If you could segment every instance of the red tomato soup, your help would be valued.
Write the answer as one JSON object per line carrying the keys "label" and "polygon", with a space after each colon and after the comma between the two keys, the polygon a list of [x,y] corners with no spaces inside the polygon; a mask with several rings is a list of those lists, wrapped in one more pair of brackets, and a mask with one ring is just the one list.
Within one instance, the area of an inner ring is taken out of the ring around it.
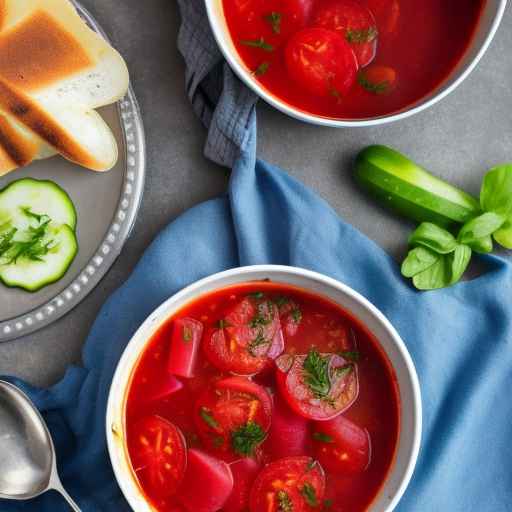
{"label": "red tomato soup", "polygon": [[486,0],[223,0],[224,14],[235,46],[243,61],[257,79],[269,92],[285,102],[305,112],[329,118],[356,119],[381,116],[402,110],[415,103],[436,88],[450,73],[462,57],[471,40]]}
{"label": "red tomato soup", "polygon": [[131,381],[126,408],[127,446],[133,470],[144,493],[156,510],[163,512],[356,512],[366,510],[379,492],[393,463],[399,434],[399,394],[394,371],[378,343],[365,327],[334,303],[300,289],[270,282],[252,282],[222,289],[198,298],[165,322],[149,342],[139,361]]}

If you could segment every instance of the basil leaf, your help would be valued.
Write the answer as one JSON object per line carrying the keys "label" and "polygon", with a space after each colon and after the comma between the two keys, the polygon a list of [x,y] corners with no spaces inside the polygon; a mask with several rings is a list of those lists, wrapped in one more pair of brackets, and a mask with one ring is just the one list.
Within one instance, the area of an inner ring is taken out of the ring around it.
{"label": "basil leaf", "polygon": [[512,164],[505,164],[493,168],[484,176],[480,194],[480,201],[482,209],[487,212],[494,212],[509,218],[512,214]]}
{"label": "basil leaf", "polygon": [[472,219],[464,224],[459,233],[458,237],[458,241],[463,244],[469,244],[480,238],[487,237],[491,235],[505,223],[506,218],[496,213],[490,211]]}
{"label": "basil leaf", "polygon": [[401,272],[404,277],[410,278],[432,266],[438,260],[440,256],[432,251],[423,247],[417,247],[411,250],[410,250],[401,267]]}
{"label": "basil leaf", "polygon": [[413,278],[413,283],[415,287],[421,290],[432,290],[446,287],[456,283],[461,278],[469,263],[471,258],[471,249],[465,245],[457,245],[454,251],[450,254],[440,255],[436,262],[425,270],[417,274]]}
{"label": "basil leaf", "polygon": [[486,254],[492,252],[493,248],[493,241],[491,236],[488,236],[476,239],[466,244],[474,251],[481,254]]}
{"label": "basil leaf", "polygon": [[454,252],[446,256],[445,255],[446,262],[445,264],[449,266],[450,280],[449,285],[454,284],[459,281],[467,268],[471,259],[472,252],[470,247],[461,244],[457,246]]}
{"label": "basil leaf", "polygon": [[505,222],[501,228],[494,232],[493,236],[497,243],[504,247],[508,249],[512,249],[512,220],[510,219]]}
{"label": "basil leaf", "polygon": [[457,245],[457,242],[454,236],[448,231],[434,224],[427,222],[423,222],[412,234],[409,239],[409,244],[413,246],[419,245],[427,248],[439,254],[447,254],[454,251]]}

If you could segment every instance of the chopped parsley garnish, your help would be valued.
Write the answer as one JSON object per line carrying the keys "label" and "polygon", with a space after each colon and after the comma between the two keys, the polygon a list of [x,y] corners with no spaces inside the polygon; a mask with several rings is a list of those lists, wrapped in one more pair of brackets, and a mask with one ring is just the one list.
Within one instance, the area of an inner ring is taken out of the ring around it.
{"label": "chopped parsley garnish", "polygon": [[268,52],[272,52],[274,49],[273,45],[270,44],[265,41],[263,37],[258,38],[260,39],[250,40],[241,40],[240,43],[246,46],[257,48],[259,48],[263,50]]}
{"label": "chopped parsley garnish", "polygon": [[[56,242],[52,239],[48,239],[48,231],[51,218],[46,215],[40,215],[33,213],[30,209],[25,207],[20,210],[29,218],[36,220],[38,224],[37,226],[29,226],[28,229],[20,233],[15,227],[0,235],[0,258],[4,259],[3,264],[14,264],[21,258],[33,261],[44,261],[43,257],[47,255],[51,249],[56,248]],[[14,240],[14,237],[17,233],[21,236],[18,240]]]}
{"label": "chopped parsley garnish", "polygon": [[322,356],[316,349],[311,348],[303,363],[303,372],[304,381],[313,393],[316,398],[326,398],[329,394],[331,387],[328,368],[329,366],[329,357]]}
{"label": "chopped parsley garnish", "polygon": [[367,43],[373,41],[377,37],[378,33],[377,28],[373,26],[366,29],[348,29],[346,32],[346,40],[350,43],[355,43],[360,44]]}
{"label": "chopped parsley garnish", "polygon": [[297,307],[291,311],[291,316],[294,323],[299,324],[302,320],[302,314],[301,310]]}
{"label": "chopped parsley garnish", "polygon": [[277,493],[278,507],[278,512],[293,512],[293,504],[287,492],[283,490],[279,490]]}
{"label": "chopped parsley garnish", "polygon": [[264,345],[268,344],[269,342],[265,337],[261,331],[260,331],[253,340],[249,343],[248,347],[249,353],[255,357],[257,357],[256,353],[256,349],[261,346]]}
{"label": "chopped parsley garnish", "polygon": [[324,503],[324,508],[328,508],[332,507],[333,503],[333,500],[331,499],[325,499],[323,505]]}
{"label": "chopped parsley garnish", "polygon": [[273,315],[273,304],[269,301],[258,304],[256,313],[250,322],[250,327],[255,328],[262,326],[265,326],[271,323]]}
{"label": "chopped parsley garnish", "polygon": [[332,437],[324,433],[320,432],[314,432],[313,435],[312,435],[315,440],[325,443],[333,443],[334,441]]}
{"label": "chopped parsley garnish", "polygon": [[310,484],[309,483],[305,483],[301,490],[301,494],[305,499],[309,506],[313,507],[317,507],[318,505],[318,501],[314,487]]}
{"label": "chopped parsley garnish", "polygon": [[360,72],[357,79],[359,84],[366,90],[375,94],[384,94],[388,92],[390,88],[391,84],[388,80],[386,80],[379,82],[371,82],[366,76],[364,72]]}
{"label": "chopped parsley garnish", "polygon": [[249,294],[249,297],[256,300],[260,300],[264,298],[264,293],[260,291],[256,292],[253,292]]}
{"label": "chopped parsley garnish", "polygon": [[265,433],[259,424],[251,421],[236,430],[232,432],[231,437],[232,447],[235,453],[245,456],[252,456],[257,445],[259,445],[265,438]]}
{"label": "chopped parsley garnish", "polygon": [[220,429],[219,428],[219,424],[211,414],[211,412],[205,407],[201,407],[200,410],[200,415],[203,420],[207,425],[216,430]]}
{"label": "chopped parsley garnish", "polygon": [[288,297],[284,296],[277,296],[274,301],[278,308],[282,308],[282,307],[290,302],[290,300]]}
{"label": "chopped parsley garnish", "polygon": [[254,70],[253,75],[257,76],[261,76],[265,74],[268,70],[270,66],[270,63],[265,61],[266,62],[263,62]]}
{"label": "chopped parsley garnish", "polygon": [[338,354],[345,359],[349,361],[356,362],[360,361],[360,352],[358,351],[339,351]]}
{"label": "chopped parsley garnish", "polygon": [[192,339],[192,331],[190,327],[184,325],[182,333],[182,337],[183,341],[187,343],[191,341]]}
{"label": "chopped parsley garnish", "polygon": [[347,375],[353,371],[353,368],[352,364],[351,364],[344,366],[335,368],[334,371],[336,377],[343,377],[343,376]]}
{"label": "chopped parsley garnish", "polygon": [[271,25],[272,29],[275,34],[280,34],[281,30],[281,28],[282,14],[278,12],[271,12],[271,13],[267,15],[264,19]]}

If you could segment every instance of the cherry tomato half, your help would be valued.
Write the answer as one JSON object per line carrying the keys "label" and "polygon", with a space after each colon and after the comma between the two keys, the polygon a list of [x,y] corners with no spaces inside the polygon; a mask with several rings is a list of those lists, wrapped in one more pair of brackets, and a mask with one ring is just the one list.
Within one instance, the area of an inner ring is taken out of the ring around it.
{"label": "cherry tomato half", "polygon": [[232,459],[236,457],[252,456],[257,448],[264,440],[270,427],[272,410],[272,399],[263,387],[243,377],[229,377],[213,383],[199,398],[196,402],[194,416],[198,433],[206,447],[225,458]]}
{"label": "cherry tomato half", "polygon": [[370,462],[371,452],[371,447],[370,438],[368,432],[343,416],[344,415],[340,415],[333,419],[328,421],[314,423],[312,430],[312,435],[314,442],[316,456],[324,468],[334,473],[350,474],[359,473],[365,470],[368,466]]}
{"label": "cherry tomato half", "polygon": [[358,66],[356,57],[349,43],[338,33],[322,28],[306,28],[294,34],[288,42],[285,52],[286,67],[291,78],[296,81],[297,85],[314,95],[324,97],[331,96],[339,100],[345,95],[355,82]]}
{"label": "cherry tomato half", "polygon": [[142,487],[151,489],[160,497],[168,497],[175,494],[184,476],[187,464],[186,447],[184,438],[180,430],[172,423],[156,415],[152,415],[144,418],[135,424],[131,433],[134,442],[128,443],[132,465]]}
{"label": "cherry tomato half", "polygon": [[325,476],[321,465],[310,457],[303,456],[279,459],[269,464],[260,472],[253,485],[250,497],[250,512],[280,512],[284,510],[296,512],[307,512],[320,509],[325,491]]}
{"label": "cherry tomato half", "polygon": [[395,88],[397,83],[397,74],[395,70],[388,66],[373,64],[358,73],[358,82],[363,89],[373,94],[380,95],[390,94]]}
{"label": "cherry tomato half", "polygon": [[321,6],[314,16],[314,25],[337,32],[348,42],[354,51],[360,67],[365,67],[374,59],[376,52],[378,35],[376,22],[372,14],[368,9],[358,2],[354,0],[331,0],[326,2],[322,2]]}
{"label": "cherry tomato half", "polygon": [[256,297],[246,297],[229,311],[225,318],[221,320],[219,328],[211,330],[208,334],[203,345],[206,357],[213,365],[222,370],[242,375],[251,375],[259,372],[269,365],[270,361],[281,354],[284,348],[284,341],[280,324],[278,308],[274,303],[262,296],[256,294]]}
{"label": "cherry tomato half", "polygon": [[309,419],[323,421],[331,419],[348,409],[355,401],[359,392],[357,365],[336,354],[324,354],[313,349],[306,355],[283,355],[276,361],[277,371],[277,383],[280,392],[294,411]]}

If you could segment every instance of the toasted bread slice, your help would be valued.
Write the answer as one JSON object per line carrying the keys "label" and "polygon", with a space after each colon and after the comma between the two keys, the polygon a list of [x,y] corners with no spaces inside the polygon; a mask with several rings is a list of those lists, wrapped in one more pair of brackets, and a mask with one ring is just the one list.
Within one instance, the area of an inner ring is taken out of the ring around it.
{"label": "toasted bread slice", "polygon": [[87,27],[68,0],[0,0],[0,175],[37,158],[44,158],[57,152],[70,160],[93,170],[101,171],[109,169],[116,163],[118,155],[116,141],[108,126],[94,109],[115,102],[124,96],[128,88],[128,72],[122,57],[97,34]]}

